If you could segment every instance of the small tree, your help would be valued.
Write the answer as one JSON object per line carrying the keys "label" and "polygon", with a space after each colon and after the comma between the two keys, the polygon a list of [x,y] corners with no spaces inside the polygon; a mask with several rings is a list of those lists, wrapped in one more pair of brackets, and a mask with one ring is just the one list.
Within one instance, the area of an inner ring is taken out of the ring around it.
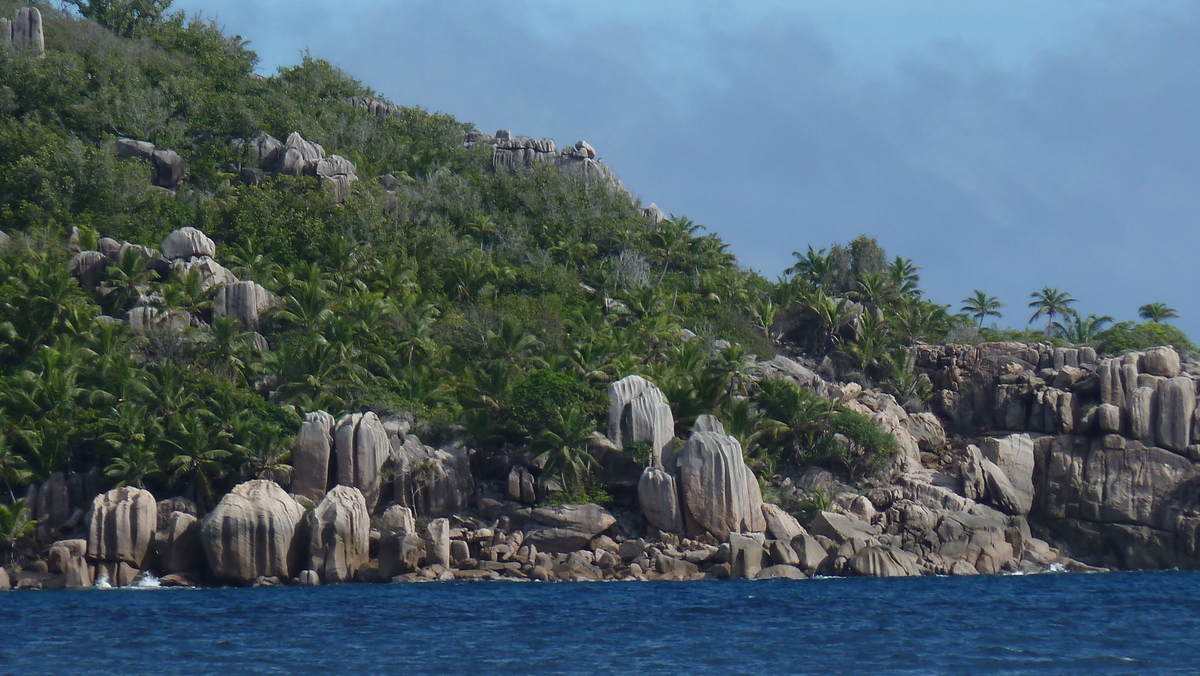
{"label": "small tree", "polygon": [[1139,317],[1143,319],[1157,323],[1161,323],[1164,319],[1178,318],[1179,316],[1176,310],[1163,303],[1157,302],[1142,305],[1139,309]]}
{"label": "small tree", "polygon": [[1030,319],[1030,323],[1043,316],[1047,316],[1047,333],[1052,333],[1055,316],[1069,317],[1078,313],[1070,306],[1078,301],[1065,292],[1060,290],[1056,287],[1046,287],[1041,291],[1030,294],[1033,301],[1029,303],[1029,307],[1037,309]]}
{"label": "small tree", "polygon": [[1001,317],[1002,313],[998,311],[1003,305],[996,296],[988,296],[984,291],[976,289],[973,296],[966,298],[962,301],[964,304],[960,311],[965,312],[979,320],[978,328],[982,329],[985,319],[990,316]]}

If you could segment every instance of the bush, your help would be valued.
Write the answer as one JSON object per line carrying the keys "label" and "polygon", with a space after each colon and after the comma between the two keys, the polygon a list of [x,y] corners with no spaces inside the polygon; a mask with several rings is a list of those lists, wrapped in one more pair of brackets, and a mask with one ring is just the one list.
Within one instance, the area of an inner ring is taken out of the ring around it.
{"label": "bush", "polygon": [[512,389],[511,398],[512,403],[509,409],[509,426],[518,434],[527,438],[532,438],[548,427],[558,412],[572,408],[577,408],[590,418],[596,418],[603,409],[603,396],[572,375],[552,370],[540,370],[516,383]]}
{"label": "bush", "polygon": [[1098,350],[1103,354],[1117,354],[1126,350],[1141,350],[1153,347],[1170,345],[1180,350],[1197,350],[1182,330],[1168,324],[1155,322],[1138,323],[1127,321],[1116,324],[1098,335]]}

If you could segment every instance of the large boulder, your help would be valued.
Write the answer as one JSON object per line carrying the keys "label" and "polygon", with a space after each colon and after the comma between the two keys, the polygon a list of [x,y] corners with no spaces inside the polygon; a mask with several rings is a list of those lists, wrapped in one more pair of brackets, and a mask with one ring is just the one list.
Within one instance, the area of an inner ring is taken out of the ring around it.
{"label": "large boulder", "polygon": [[670,407],[661,391],[648,380],[640,376],[632,375],[612,383],[608,387],[609,404],[608,437],[618,449],[635,442],[646,442],[650,444],[653,465],[661,469],[669,459],[664,457],[670,451],[674,438],[674,422]]}
{"label": "large boulder", "polygon": [[309,569],[316,571],[324,583],[338,583],[353,579],[356,572],[369,560],[370,518],[365,501],[359,489],[345,486],[335,486],[309,516],[310,539],[309,544]]}
{"label": "large boulder", "polygon": [[638,484],[638,503],[648,523],[661,531],[677,534],[683,534],[683,524],[680,510],[675,478],[663,471],[652,467],[646,467]]}
{"label": "large boulder", "polygon": [[1158,388],[1158,422],[1155,432],[1158,445],[1178,453],[1184,453],[1191,442],[1191,428],[1193,416],[1196,406],[1196,392],[1194,382],[1189,376],[1177,376],[1166,381]]}
{"label": "large boulder", "polygon": [[880,534],[880,528],[853,516],[824,511],[820,511],[810,524],[809,529],[812,535],[826,537],[838,544],[854,540],[873,542]]}
{"label": "large boulder", "polygon": [[294,175],[299,175],[306,172],[310,166],[325,157],[324,149],[318,144],[307,141],[297,132],[292,132],[288,137],[281,151],[279,160],[275,168],[278,173]]}
{"label": "large boulder", "polygon": [[160,566],[165,573],[196,573],[202,570],[204,557],[200,537],[200,522],[195,515],[180,511],[173,511],[166,518],[165,527],[159,529],[156,539],[156,547],[160,556]]}
{"label": "large boulder", "polygon": [[149,491],[133,487],[120,487],[95,497],[92,504],[88,537],[87,555],[90,560],[97,563],[122,563],[134,569],[141,569],[152,544],[158,521],[157,502]]}
{"label": "large boulder", "polygon": [[157,186],[169,189],[176,189],[182,181],[186,172],[186,165],[182,157],[173,150],[161,149],[155,149],[151,156],[152,176],[151,182]]}
{"label": "large boulder", "polygon": [[389,579],[400,574],[415,572],[426,559],[426,544],[423,538],[414,533],[397,532],[385,535],[381,540],[379,558],[379,573],[382,578]]}
{"label": "large boulder", "polygon": [[40,11],[34,7],[24,7],[17,9],[13,21],[6,18],[0,19],[0,49],[10,49],[27,56],[38,58],[43,58],[45,54],[44,47],[44,36]]}
{"label": "large boulder", "polygon": [[362,492],[369,511],[373,512],[380,496],[381,489],[379,471],[390,456],[391,449],[387,433],[375,412],[347,414],[339,421],[333,434],[336,452],[336,483],[357,488]]}
{"label": "large boulder", "polygon": [[203,256],[215,257],[215,243],[201,231],[193,227],[188,226],[171,232],[162,242],[161,251],[163,256],[169,260],[186,259]]}
{"label": "large boulder", "polygon": [[1003,472],[1012,488],[1010,506],[1019,514],[1027,514],[1032,505],[1034,492],[1033,479],[1035,462],[1033,439],[1027,434],[1014,434],[1001,437],[984,438],[981,443],[982,451],[985,458],[993,463]]}
{"label": "large boulder", "polygon": [[763,568],[763,563],[765,555],[764,542],[761,535],[754,537],[737,533],[731,533],[729,537],[731,572],[731,577],[737,578],[754,579]]}
{"label": "large boulder", "polygon": [[1170,347],[1156,347],[1146,351],[1142,358],[1142,365],[1144,372],[1154,375],[1169,378],[1173,378],[1179,375],[1181,370],[1181,360],[1178,352]]}
{"label": "large boulder", "polygon": [[253,480],[238,485],[220,501],[215,510],[204,518],[201,528],[201,540],[210,569],[218,579],[246,585],[263,576],[287,579],[300,572],[308,540],[300,528],[305,516],[304,508],[275,483],[267,480]]}
{"label": "large boulder", "polygon": [[396,453],[396,473],[393,485],[396,502],[413,509],[417,516],[428,518],[450,516],[465,510],[474,492],[474,480],[471,473],[469,449],[457,443],[438,449],[423,445],[416,436],[408,434]]}
{"label": "large boulder", "polygon": [[807,534],[805,530],[799,523],[797,519],[777,505],[764,503],[762,509],[765,519],[767,532],[774,539],[787,543],[792,542],[794,538]]}
{"label": "large boulder", "polygon": [[316,502],[323,498],[328,487],[330,464],[333,448],[333,430],[335,422],[333,416],[324,411],[306,413],[293,446],[291,463],[294,471],[290,488],[291,492]]}
{"label": "large boulder", "polygon": [[617,521],[606,509],[594,504],[543,507],[531,510],[529,514],[530,523],[525,530],[524,541],[536,546],[539,552],[558,553],[566,553],[584,549],[594,537],[614,525]]}
{"label": "large boulder", "polygon": [[425,539],[426,547],[426,560],[428,565],[441,565],[447,567],[451,565],[450,527],[449,520],[445,518],[431,520],[427,526]]}
{"label": "large boulder", "polygon": [[91,587],[94,581],[92,569],[86,561],[87,541],[80,539],[57,541],[49,549],[48,564],[50,572],[62,574],[64,578],[64,587],[70,589]]}
{"label": "large boulder", "polygon": [[99,285],[103,278],[109,260],[103,253],[96,251],[83,251],[73,256],[69,263],[69,268],[72,274],[78,278],[81,286],[92,287]]}
{"label": "large boulder", "polygon": [[260,327],[260,320],[263,315],[272,309],[279,307],[281,300],[264,287],[252,281],[239,281],[221,286],[218,290],[213,303],[213,317],[231,316],[237,319],[239,328],[244,331],[257,331]]}
{"label": "large boulder", "polygon": [[920,575],[919,563],[912,554],[891,547],[873,546],[867,546],[856,553],[846,564],[846,570],[856,575],[878,577],[902,577]]}
{"label": "large boulder", "polygon": [[187,259],[178,259],[171,262],[170,268],[186,275],[194,271],[200,276],[201,289],[205,291],[225,285],[232,284],[239,281],[233,273],[216,262],[213,258],[206,256],[199,256]]}
{"label": "large boulder", "polygon": [[767,526],[762,511],[762,500],[757,478],[744,462],[740,443],[733,437],[712,431],[698,431],[693,433],[680,452],[678,479],[681,485],[682,505],[685,527],[690,534],[698,535],[706,531],[723,541],[733,532],[763,532]]}

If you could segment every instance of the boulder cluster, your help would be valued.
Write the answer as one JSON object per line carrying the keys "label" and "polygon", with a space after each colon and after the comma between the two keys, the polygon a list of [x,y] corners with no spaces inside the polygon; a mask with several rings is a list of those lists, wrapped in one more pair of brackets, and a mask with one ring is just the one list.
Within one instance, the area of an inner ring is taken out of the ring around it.
{"label": "boulder cluster", "polygon": [[43,58],[45,54],[45,48],[41,13],[36,7],[22,7],[17,10],[13,19],[0,18],[0,49],[7,49],[38,58]]}
{"label": "boulder cluster", "polygon": [[358,180],[355,164],[338,155],[326,156],[324,148],[315,142],[305,140],[298,132],[292,132],[283,143],[265,132],[259,132],[247,139],[235,139],[232,144],[244,153],[245,161],[241,164],[227,167],[233,172],[238,174],[243,182],[249,185],[260,185],[273,175],[314,176],[338,203],[344,201],[352,183]]}
{"label": "boulder cluster", "polygon": [[[185,227],[170,233],[161,243],[161,253],[148,247],[103,237],[98,240],[97,250],[78,251],[79,234],[75,232],[71,238],[77,251],[70,263],[72,272],[84,287],[92,288],[101,299],[114,291],[105,279],[108,266],[121,264],[127,256],[138,256],[146,260],[146,266],[161,279],[165,279],[174,269],[185,273],[195,269],[199,274],[203,291],[216,289],[211,312],[212,318],[229,316],[237,319],[240,329],[256,332],[265,313],[280,306],[280,300],[261,285],[251,281],[239,281],[235,275],[216,262],[216,244],[199,229]],[[206,317],[195,316],[178,309],[164,309],[160,307],[160,298],[150,292],[147,284],[123,318],[135,333],[143,334],[157,328],[179,331],[189,327],[204,326]]]}
{"label": "boulder cluster", "polygon": [[151,180],[152,185],[168,190],[175,190],[180,186],[186,174],[186,163],[180,155],[172,150],[156,148],[155,144],[124,137],[118,137],[116,141],[116,148],[118,156],[124,158],[135,158],[147,161],[152,169]]}
{"label": "boulder cluster", "polygon": [[626,193],[624,186],[608,166],[596,158],[596,152],[589,143],[581,140],[572,146],[559,149],[553,140],[540,140],[524,136],[513,136],[508,130],[500,130],[491,135],[476,130],[467,133],[464,146],[471,149],[479,145],[492,147],[492,169],[527,169],[542,165],[556,167],[566,175],[576,179],[588,186],[593,185],[603,187],[614,193]]}

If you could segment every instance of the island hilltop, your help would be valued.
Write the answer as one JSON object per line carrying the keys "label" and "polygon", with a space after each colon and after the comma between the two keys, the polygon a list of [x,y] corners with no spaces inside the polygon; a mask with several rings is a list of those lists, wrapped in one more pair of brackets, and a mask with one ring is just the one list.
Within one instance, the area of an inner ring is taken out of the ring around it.
{"label": "island hilltop", "polygon": [[1081,314],[1065,289],[1032,293],[1033,330],[984,328],[1002,309],[986,292],[948,306],[924,296],[916,263],[887,255],[868,235],[843,244],[795,242],[796,262],[774,282],[740,266],[716,232],[635,200],[591,145],[479,130],[448,115],[391,102],[317,57],[260,77],[252,51],[208,22],[126,4],[70,0],[79,11],[0,0],[0,397],[0,590],[129,585],[244,585],[443,580],[624,580],[946,575],[1199,566],[1200,562],[1200,365],[1165,304],[1147,303],[1140,324]]}

